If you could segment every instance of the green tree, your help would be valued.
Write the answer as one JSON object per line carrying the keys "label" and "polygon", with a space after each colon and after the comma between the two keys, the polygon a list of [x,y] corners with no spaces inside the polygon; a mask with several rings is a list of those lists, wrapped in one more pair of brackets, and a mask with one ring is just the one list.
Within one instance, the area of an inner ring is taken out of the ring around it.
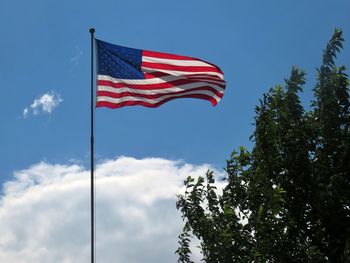
{"label": "green tree", "polygon": [[186,190],[184,194],[178,196],[177,207],[181,212],[185,225],[182,233],[179,237],[178,263],[191,262],[191,241],[194,236],[199,239],[204,262],[333,262],[350,262],[350,138],[349,83],[344,66],[338,67],[335,63],[336,56],[342,47],[342,31],[337,29],[324,50],[322,64],[317,71],[317,82],[314,89],[314,100],[310,109],[306,112],[301,103],[299,97],[305,83],[305,73],[301,70],[293,67],[289,78],[283,86],[279,85],[265,93],[256,108],[255,131],[251,138],[255,144],[251,152],[241,146],[238,152],[234,151],[227,162],[225,182],[227,183],[221,194],[216,190],[213,171],[208,171],[205,176],[195,180],[189,176],[185,182]]}

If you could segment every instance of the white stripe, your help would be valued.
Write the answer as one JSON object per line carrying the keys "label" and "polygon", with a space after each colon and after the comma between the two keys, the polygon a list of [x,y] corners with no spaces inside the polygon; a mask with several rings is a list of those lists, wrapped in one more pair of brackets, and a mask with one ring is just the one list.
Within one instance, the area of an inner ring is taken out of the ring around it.
{"label": "white stripe", "polygon": [[188,75],[189,76],[183,77],[183,79],[187,79],[199,81],[203,82],[216,84],[225,86],[226,82],[225,81],[218,78],[219,77],[211,76],[213,77],[202,75],[196,75],[192,76]]}
{"label": "white stripe", "polygon": [[[186,77],[177,76],[171,75],[158,78],[142,79],[122,79],[114,78],[110,76],[106,75],[98,75],[98,80],[111,81],[109,82],[117,83],[121,83],[139,85],[146,85],[164,83],[173,81],[178,80],[185,80],[186,78]],[[190,76],[187,78],[193,79],[199,80],[205,82],[224,85],[225,81],[217,79],[216,81],[212,81],[210,78],[210,82],[205,79],[199,78],[201,79],[196,79],[196,77],[194,76]]]}
{"label": "white stripe", "polygon": [[142,56],[142,62],[149,62],[154,63],[165,64],[181,66],[204,66],[213,68],[217,68],[215,67],[202,61],[193,59],[194,60],[183,60],[169,59],[161,58],[146,56]]}
{"label": "white stripe", "polygon": [[176,76],[167,76],[159,78],[141,79],[122,79],[114,78],[110,76],[106,75],[98,75],[98,80],[102,80],[109,81],[115,83],[121,83],[139,85],[146,85],[163,83],[172,81],[176,80],[181,79],[180,77]]}
{"label": "white stripe", "polygon": [[[216,76],[211,76],[203,74],[192,74],[188,75],[184,75],[176,76],[171,75],[160,77],[157,78],[166,79],[165,78],[170,76],[175,77],[178,79],[184,79],[184,80],[188,79],[200,81],[204,82],[213,83],[220,85],[224,85],[225,87],[226,81]],[[151,75],[158,72],[155,70],[154,71],[150,71],[146,73]],[[154,77],[156,78],[158,77]]]}
{"label": "white stripe", "polygon": [[99,85],[98,87],[98,91],[105,91],[114,93],[119,94],[117,93],[130,92],[140,94],[152,95],[159,94],[164,94],[172,92],[181,92],[185,91],[189,89],[196,88],[199,90],[204,86],[209,86],[216,90],[218,92],[222,94],[224,93],[224,89],[218,86],[214,85],[205,85],[197,83],[192,83],[194,84],[187,84],[175,87],[160,89],[146,89],[148,90],[135,89],[127,87],[119,88],[115,88],[108,86]]}
{"label": "white stripe", "polygon": [[222,79],[223,79],[223,74],[216,72],[210,72],[206,71],[200,72],[194,72],[182,71],[168,70],[158,69],[146,67],[141,67],[141,70],[144,72],[150,72],[150,73],[155,71],[166,73],[177,76],[185,75],[202,74],[208,75],[217,76]]}
{"label": "white stripe", "polygon": [[217,76],[213,76],[204,74],[194,74],[190,75],[186,75],[186,78],[197,78],[208,79],[220,81],[224,82],[224,79],[218,78]]}
{"label": "white stripe", "polygon": [[193,92],[188,92],[183,94],[175,95],[162,96],[162,97],[154,99],[151,99],[133,96],[127,96],[120,98],[114,98],[106,96],[98,96],[96,101],[100,102],[104,101],[117,104],[120,103],[128,101],[140,101],[152,104],[160,103],[159,102],[169,98],[175,98],[180,97],[186,95],[200,94],[209,96],[213,98],[218,102],[222,99],[209,91],[191,91]]}

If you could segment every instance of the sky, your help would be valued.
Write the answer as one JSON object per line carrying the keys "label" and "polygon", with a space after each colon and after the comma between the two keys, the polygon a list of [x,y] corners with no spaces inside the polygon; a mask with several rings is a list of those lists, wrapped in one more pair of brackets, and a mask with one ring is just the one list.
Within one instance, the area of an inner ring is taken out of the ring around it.
{"label": "sky", "polygon": [[[169,102],[159,108],[127,107],[115,110],[99,107],[95,112],[95,144],[97,195],[97,259],[101,262],[176,262],[177,238],[182,226],[181,218],[175,207],[176,195],[183,190],[182,182],[188,175],[197,176],[203,175],[207,169],[214,169],[218,177],[222,175],[224,166],[232,151],[242,145],[251,148],[253,143],[248,140],[254,129],[254,109],[263,93],[288,78],[292,65],[306,70],[307,78],[302,101],[307,109],[310,105],[316,70],[321,63],[322,51],[335,28],[344,29],[345,47],[336,63],[348,65],[350,60],[350,2],[346,0],[275,1],[195,0],[162,1],[158,0],[71,1],[35,0],[31,1],[1,0],[0,5],[1,36],[0,41],[0,76],[2,91],[2,102],[0,106],[0,226],[0,262],[41,262],[54,263],[86,262],[89,256],[89,183],[90,37],[89,28],[94,26],[96,38],[119,45],[137,48],[197,57],[216,64],[223,70],[227,85],[223,100],[215,107],[205,100],[180,99]],[[136,246],[140,253],[133,253]],[[194,254],[198,261],[201,255]]]}

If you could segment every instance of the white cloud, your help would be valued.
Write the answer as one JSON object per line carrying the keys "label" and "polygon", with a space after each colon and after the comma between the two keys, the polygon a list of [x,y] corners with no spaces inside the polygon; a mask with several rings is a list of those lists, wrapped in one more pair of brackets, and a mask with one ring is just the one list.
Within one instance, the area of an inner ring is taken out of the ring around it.
{"label": "white cloud", "polygon": [[70,58],[70,62],[75,65],[78,65],[80,59],[83,54],[83,51],[78,47],[80,46],[76,46],[74,52],[72,53],[74,53],[72,57]]}
{"label": "white cloud", "polygon": [[45,94],[34,100],[34,102],[23,110],[23,117],[25,118],[32,114],[33,115],[38,115],[44,113],[51,114],[52,112],[63,100],[59,94],[53,91],[50,91]]}
{"label": "white cloud", "polygon": [[[97,262],[132,263],[176,262],[177,257],[174,253],[177,247],[177,237],[180,233],[183,225],[179,212],[175,209],[176,195],[183,190],[183,180],[190,175],[194,177],[205,174],[208,168],[213,169],[208,165],[194,165],[158,158],[135,159],[128,157],[121,157],[113,160],[107,160],[98,165],[96,169],[96,244]],[[90,181],[89,171],[76,164],[63,165],[41,162],[21,171],[15,172],[13,181],[4,184],[4,190],[0,200],[0,262],[72,263],[89,262],[90,250],[90,220],[89,193]]]}

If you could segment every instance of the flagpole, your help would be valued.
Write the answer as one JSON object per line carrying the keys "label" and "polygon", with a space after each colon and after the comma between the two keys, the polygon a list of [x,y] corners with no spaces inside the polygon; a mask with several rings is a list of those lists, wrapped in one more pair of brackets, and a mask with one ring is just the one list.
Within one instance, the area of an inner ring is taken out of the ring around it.
{"label": "flagpole", "polygon": [[93,54],[94,48],[93,49],[94,43],[94,35],[95,29],[90,27],[89,31],[91,35],[91,95],[90,93],[91,99],[91,109],[90,113],[91,119],[90,125],[91,124],[90,130],[91,134],[90,139],[90,150],[91,150],[90,154],[91,160],[90,158],[91,180],[91,263],[95,263],[95,242],[94,209],[94,98],[93,71],[93,60],[94,52]]}

